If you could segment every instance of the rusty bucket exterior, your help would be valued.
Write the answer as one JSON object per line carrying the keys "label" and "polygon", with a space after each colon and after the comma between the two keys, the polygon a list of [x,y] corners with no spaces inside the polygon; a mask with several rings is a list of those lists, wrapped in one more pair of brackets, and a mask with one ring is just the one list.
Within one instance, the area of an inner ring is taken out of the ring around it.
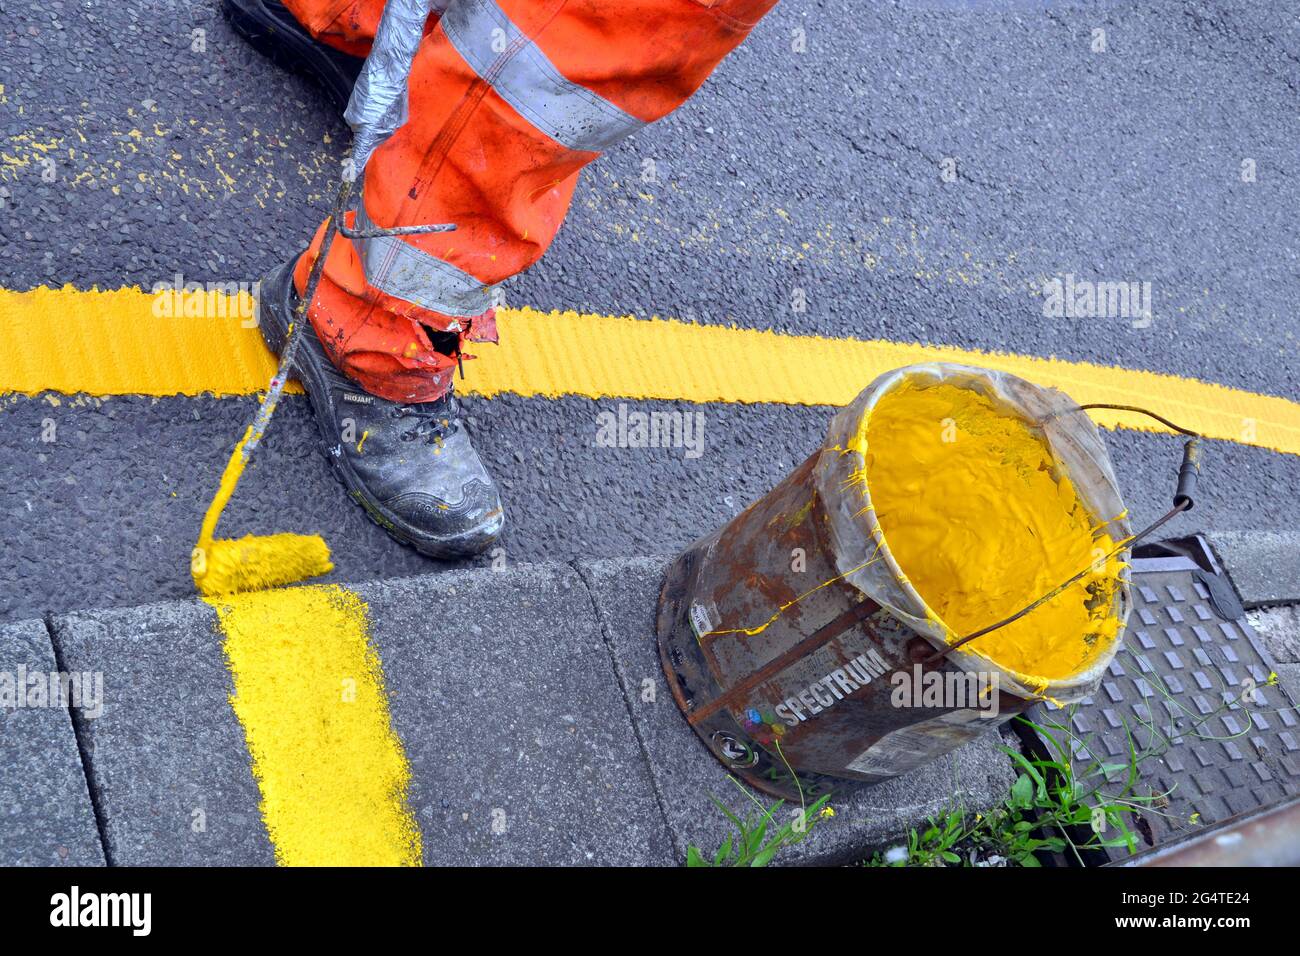
{"label": "rusty bucket exterior", "polygon": [[[952,382],[986,392],[1035,423],[1060,414],[1062,421],[1043,430],[1048,447],[1079,480],[1081,495],[1092,512],[1127,534],[1123,509],[1104,447],[1086,415],[1062,416],[1075,405],[1065,396],[1004,374],[937,363],[901,369],[881,377],[835,417],[825,444],[782,482],[721,529],[697,541],[670,566],[663,584],[656,626],[661,660],[675,699],[694,731],[731,772],[762,791],[791,800],[808,799],[848,785],[874,783],[902,774],[949,751],[1020,712],[1043,694],[1062,701],[1082,699],[1096,686],[1122,640],[1128,605],[1127,578],[1114,611],[1122,620],[1116,643],[1088,671],[1055,686],[1030,688],[983,657],[958,650],[933,665],[921,663],[948,639],[926,620],[926,608],[890,555],[870,509],[869,495],[848,441],[879,396],[906,379]],[[940,700],[918,693],[941,682],[950,692]],[[917,688],[917,695],[901,707],[896,688]],[[976,680],[992,671],[997,677],[980,685]]]}

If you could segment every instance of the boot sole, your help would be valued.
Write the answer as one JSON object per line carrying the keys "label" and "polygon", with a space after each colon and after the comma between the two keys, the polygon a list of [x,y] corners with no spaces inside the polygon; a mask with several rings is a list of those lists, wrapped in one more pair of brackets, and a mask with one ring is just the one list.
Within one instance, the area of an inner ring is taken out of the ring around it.
{"label": "boot sole", "polygon": [[[312,406],[321,442],[321,452],[331,465],[331,471],[350,497],[360,504],[370,519],[401,544],[413,548],[424,556],[440,560],[470,558],[480,554],[498,540],[504,525],[504,511],[499,512],[494,522],[485,529],[478,529],[450,538],[431,538],[412,528],[397,516],[388,512],[364,492],[362,485],[344,455],[333,452],[338,440],[326,423],[333,421],[333,411],[326,400],[318,400],[317,396],[327,394],[328,384],[320,370],[322,363],[330,363],[312,327],[307,325],[291,372],[304,386]],[[264,341],[274,354],[279,355],[286,340],[293,310],[286,300],[283,321],[279,309],[258,309],[258,325]],[[262,282],[263,291],[276,287],[280,278],[277,269]],[[287,289],[292,289],[292,269],[297,260],[297,255],[282,270],[289,272]]]}

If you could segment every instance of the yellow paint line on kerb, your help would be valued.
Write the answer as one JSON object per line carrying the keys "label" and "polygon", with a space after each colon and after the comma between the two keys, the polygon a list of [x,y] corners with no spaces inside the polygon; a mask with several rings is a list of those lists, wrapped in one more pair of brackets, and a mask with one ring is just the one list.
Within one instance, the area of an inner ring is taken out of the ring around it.
{"label": "yellow paint line on kerb", "polygon": [[421,834],[407,802],[410,772],[402,745],[392,729],[380,660],[369,642],[368,608],[357,595],[336,585],[283,589],[205,599],[216,611],[235,688],[230,701],[244,731],[261,797],[260,809],[280,866],[418,866],[421,862]]}
{"label": "yellow paint line on kerb", "polygon": [[[934,361],[962,362],[1011,372],[1041,384],[1060,388],[1081,403],[1100,402],[1146,406],[1209,437],[1300,455],[1300,403],[1168,374],[1048,358],[884,341],[799,336],[683,322],[518,308],[499,310],[500,346],[475,345],[479,360],[466,364],[467,381],[457,386],[464,393],[559,397],[566,395],[717,402],[844,405],[878,374],[903,365]],[[0,324],[8,340],[0,355],[0,391],[34,394],[43,391],[97,394],[248,394],[263,389],[275,365],[252,324],[249,305],[242,296],[149,294],[136,289],[85,291],[68,288],[0,293]],[[1102,426],[1165,430],[1138,415],[1101,411],[1093,415]]]}

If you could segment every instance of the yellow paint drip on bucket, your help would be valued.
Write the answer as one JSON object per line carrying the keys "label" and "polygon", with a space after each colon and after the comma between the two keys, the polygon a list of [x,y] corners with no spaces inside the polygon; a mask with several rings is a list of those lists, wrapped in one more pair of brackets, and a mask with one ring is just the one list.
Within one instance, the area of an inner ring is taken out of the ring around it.
{"label": "yellow paint drip on bucket", "polygon": [[864,420],[857,444],[865,450],[865,475],[884,540],[903,574],[954,640],[1013,614],[1086,568],[1091,570],[1082,580],[1021,619],[975,640],[964,649],[984,656],[1001,668],[1047,681],[1067,679],[1088,669],[1112,645],[1120,626],[1113,607],[1123,565],[1117,557],[1104,558],[1117,544],[1088,510],[1040,434],[1016,414],[979,392],[950,384],[920,385],[907,381],[881,396]]}
{"label": "yellow paint drip on bucket", "polygon": [[407,801],[411,772],[401,744],[391,726],[381,663],[370,642],[367,607],[356,594],[335,585],[318,585],[205,599],[217,613],[235,689],[229,701],[243,727],[261,797],[261,812],[279,864],[293,866],[413,866],[421,863],[421,835]]}

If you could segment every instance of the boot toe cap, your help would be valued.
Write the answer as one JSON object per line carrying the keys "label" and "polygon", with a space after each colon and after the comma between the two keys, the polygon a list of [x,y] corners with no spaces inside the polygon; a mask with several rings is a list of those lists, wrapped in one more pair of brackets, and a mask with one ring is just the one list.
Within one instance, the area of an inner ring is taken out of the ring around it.
{"label": "boot toe cap", "polygon": [[449,501],[436,494],[423,491],[410,491],[396,495],[384,502],[385,508],[410,527],[417,537],[416,546],[425,553],[468,555],[480,553],[499,537],[504,523],[504,513],[498,493],[493,485],[475,479],[462,486],[459,500]]}

